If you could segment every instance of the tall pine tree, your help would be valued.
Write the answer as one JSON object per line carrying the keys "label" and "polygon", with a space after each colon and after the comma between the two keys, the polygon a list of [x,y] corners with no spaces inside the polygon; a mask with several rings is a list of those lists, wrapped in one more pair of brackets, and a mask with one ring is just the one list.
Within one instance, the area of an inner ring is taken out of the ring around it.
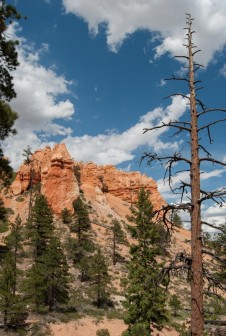
{"label": "tall pine tree", "polygon": [[28,229],[29,235],[33,249],[35,259],[43,255],[46,249],[54,228],[53,223],[53,216],[52,212],[44,195],[40,194],[36,198],[34,206],[32,210],[31,220],[28,224]]}
{"label": "tall pine tree", "polygon": [[87,206],[83,198],[80,195],[73,203],[74,213],[71,225],[70,226],[71,231],[77,233],[77,238],[69,238],[69,244],[70,254],[73,261],[76,266],[80,269],[81,275],[81,281],[85,281],[88,277],[89,270],[90,266],[90,260],[89,256],[94,252],[95,248],[94,244],[90,237],[91,233],[91,225]]}
{"label": "tall pine tree", "polygon": [[66,304],[69,299],[69,275],[67,262],[60,241],[57,237],[51,237],[48,247],[46,251],[42,257],[43,266],[42,270],[44,271],[43,278],[44,278],[43,295],[45,303],[48,307],[49,311],[52,311],[54,307],[58,304]]}
{"label": "tall pine tree", "polygon": [[108,271],[108,267],[105,258],[100,249],[99,247],[96,252],[92,258],[92,267],[90,268],[91,286],[91,291],[92,295],[94,298],[94,302],[97,306],[99,308],[104,304],[106,303],[109,298],[109,291],[110,277]]}
{"label": "tall pine tree", "polygon": [[45,299],[46,301],[45,292],[46,281],[45,276],[45,263],[44,256],[48,248],[49,243],[53,233],[54,228],[53,223],[53,215],[51,210],[44,195],[40,194],[36,198],[31,217],[28,223],[28,234],[30,241],[34,262],[31,268],[28,273],[27,290],[34,302],[37,310],[42,306],[45,305]]}
{"label": "tall pine tree", "polygon": [[128,220],[133,223],[130,227],[131,236],[137,240],[137,244],[133,244],[130,249],[131,259],[128,266],[128,277],[126,285],[126,300],[125,302],[126,314],[124,319],[126,324],[128,324],[128,329],[124,335],[134,335],[134,331],[142,329],[143,331],[143,336],[149,336],[151,331],[150,326],[152,322],[160,325],[167,320],[166,308],[165,304],[166,300],[163,290],[157,282],[157,278],[160,271],[160,266],[158,260],[161,254],[160,241],[160,231],[157,223],[154,222],[153,207],[149,199],[150,193],[143,188],[141,188],[137,201],[131,209],[131,215]]}
{"label": "tall pine tree", "polygon": [[21,220],[19,216],[16,217],[15,223],[11,223],[11,230],[10,234],[6,238],[6,251],[1,264],[0,283],[0,310],[2,311],[4,328],[5,330],[11,327],[18,327],[22,325],[27,318],[27,314],[22,294],[18,291],[18,279],[21,272],[18,267],[20,259],[20,255],[22,251],[22,225]]}

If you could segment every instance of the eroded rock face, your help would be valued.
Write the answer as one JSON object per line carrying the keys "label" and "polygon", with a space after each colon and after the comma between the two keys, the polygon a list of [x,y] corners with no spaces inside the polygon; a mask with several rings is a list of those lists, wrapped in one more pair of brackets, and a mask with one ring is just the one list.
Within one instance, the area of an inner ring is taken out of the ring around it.
{"label": "eroded rock face", "polygon": [[141,174],[138,172],[127,172],[116,169],[113,165],[102,166],[98,166],[93,163],[88,163],[84,164],[80,164],[81,172],[81,180],[82,184],[88,184],[94,186],[98,188],[103,189],[104,184],[107,188],[107,192],[119,198],[124,201],[128,202],[132,204],[137,198],[137,194],[141,187],[143,187],[147,190],[149,190],[151,194],[150,198],[152,202],[155,209],[161,208],[161,206],[166,203],[158,191],[156,182],[153,179]]}
{"label": "eroded rock face", "polygon": [[164,204],[164,200],[158,191],[156,183],[153,179],[141,174],[138,172],[128,172],[117,170],[113,165],[99,166],[93,163],[81,163],[73,161],[64,144],[58,144],[52,150],[49,146],[43,150],[39,150],[34,153],[32,157],[32,163],[28,165],[23,164],[20,169],[15,180],[11,186],[11,190],[14,196],[21,195],[31,187],[40,183],[41,191],[47,198],[48,202],[55,214],[60,215],[61,211],[66,208],[73,212],[72,202],[78,197],[79,193],[78,176],[74,172],[75,167],[79,169],[80,179],[79,183],[85,194],[89,199],[89,193],[91,189],[94,194],[97,201],[106,202],[106,195],[112,195],[123,201],[127,202],[131,205],[136,199],[137,193],[141,187],[150,190],[151,194],[151,200],[155,209],[159,208]]}
{"label": "eroded rock face", "polygon": [[46,196],[47,200],[53,211],[55,213],[59,215],[64,208],[67,208],[72,211],[72,201],[78,197],[79,191],[78,184],[73,171],[74,163],[64,144],[58,144],[52,149],[48,146],[43,150],[39,150],[34,153],[31,159],[32,163],[28,165],[23,164],[20,169],[14,182],[11,187],[12,192],[14,195],[18,195],[22,194],[32,186],[36,186],[39,182],[41,186],[41,192]]}

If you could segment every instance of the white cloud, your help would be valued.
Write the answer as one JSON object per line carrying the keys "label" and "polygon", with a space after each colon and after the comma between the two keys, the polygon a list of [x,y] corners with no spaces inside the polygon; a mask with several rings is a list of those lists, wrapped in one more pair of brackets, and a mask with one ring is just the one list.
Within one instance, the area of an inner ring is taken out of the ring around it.
{"label": "white cloud", "polygon": [[156,58],[167,52],[173,55],[183,54],[184,50],[183,46],[184,40],[185,13],[190,13],[195,19],[194,26],[197,33],[195,36],[195,42],[202,51],[197,57],[199,62],[205,65],[213,58],[215,52],[222,49],[226,42],[226,2],[221,0],[170,0],[160,0],[156,1],[152,0],[86,0],[63,0],[63,4],[67,13],[73,13],[82,17],[88,24],[90,31],[95,34],[98,34],[99,25],[103,23],[107,24],[107,43],[112,50],[116,51],[123,42],[125,38],[139,29],[147,29],[155,33],[159,40],[159,44],[156,49]]}
{"label": "white cloud", "polygon": [[[56,135],[67,136],[73,131],[53,121],[56,119],[70,119],[74,113],[74,106],[68,99],[64,99],[59,100],[59,95],[65,94],[69,94],[69,87],[71,83],[51,69],[46,68],[40,64],[40,58],[43,52],[47,52],[49,48],[47,44],[43,44],[39,50],[34,49],[34,46],[29,46],[25,39],[21,39],[18,50],[19,66],[13,74],[15,89],[17,93],[17,97],[10,102],[11,107],[18,113],[19,117],[15,124],[18,134],[14,137],[8,138],[4,144],[5,151],[12,161],[14,167],[18,165],[18,160],[24,148],[29,144],[32,149],[36,149],[46,143],[48,137]],[[15,30],[20,28],[17,26],[11,26],[10,35],[15,34]]]}
{"label": "white cloud", "polygon": [[201,180],[205,180],[210,178],[213,177],[221,177],[224,172],[225,174],[226,170],[224,169],[217,169],[209,172],[205,172],[201,173]]}
{"label": "white cloud", "polygon": [[186,101],[180,97],[174,97],[171,104],[165,110],[161,108],[157,108],[141,117],[139,122],[127,130],[120,134],[115,131],[111,131],[105,134],[101,134],[94,136],[85,135],[81,137],[75,137],[69,136],[63,140],[73,157],[78,161],[93,161],[99,164],[111,164],[116,165],[126,161],[132,160],[134,157],[134,151],[142,146],[146,146],[156,152],[159,152],[163,150],[173,149],[174,150],[178,148],[178,144],[176,141],[164,143],[160,138],[163,133],[166,132],[166,129],[160,129],[143,134],[143,129],[152,127],[154,125],[159,124],[163,121],[168,122],[166,120],[178,118],[186,111]]}
{"label": "white cloud", "polygon": [[59,95],[65,94],[69,94],[69,87],[71,83],[62,76],[58,75],[55,70],[46,68],[40,64],[40,60],[42,53],[48,51],[48,45],[44,44],[38,51],[33,46],[29,46],[23,38],[19,48],[19,57],[20,65],[14,73],[14,80],[17,97],[10,103],[13,109],[18,112],[19,116],[15,126],[18,131],[17,135],[9,138],[5,141],[4,146],[5,151],[10,159],[14,168],[17,169],[22,160],[22,154],[23,149],[30,145],[33,151],[46,145],[55,143],[51,140],[51,136],[60,135],[74,158],[79,161],[93,161],[99,164],[118,164],[123,162],[132,160],[135,156],[134,152],[141,146],[146,146],[157,152],[170,149],[176,150],[179,144],[175,141],[166,143],[161,141],[160,137],[167,129],[160,129],[143,134],[143,130],[170,120],[178,119],[183,115],[186,110],[186,100],[178,96],[173,98],[171,104],[164,109],[159,107],[141,117],[138,123],[120,134],[113,130],[94,136],[84,135],[80,137],[72,137],[72,130],[61,125],[56,119],[70,119],[74,113],[74,105],[68,100],[58,100]]}
{"label": "white cloud", "polygon": [[[160,178],[157,182],[159,192],[163,195],[163,197],[169,201],[176,203],[178,203],[181,201],[180,196],[180,194],[173,194],[170,188],[167,178],[165,180]],[[172,175],[172,188],[176,188],[180,187],[181,181],[185,182],[186,183],[190,183],[190,176],[189,171],[182,171],[177,174]],[[200,176],[201,180],[201,185],[203,181],[210,180],[211,182],[211,178],[216,178],[216,177],[220,178],[226,171],[225,169],[215,169],[215,170],[208,172],[202,172]],[[188,193],[186,193],[185,192],[183,201],[185,202],[189,202],[190,198],[190,193],[188,189]],[[205,187],[202,189],[206,189]]]}

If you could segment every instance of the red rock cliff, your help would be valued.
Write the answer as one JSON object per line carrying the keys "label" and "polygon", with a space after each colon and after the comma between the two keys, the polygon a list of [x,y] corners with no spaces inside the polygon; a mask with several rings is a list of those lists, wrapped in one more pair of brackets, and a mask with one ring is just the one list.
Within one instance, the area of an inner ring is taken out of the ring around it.
{"label": "red rock cliff", "polygon": [[[81,176],[81,188],[85,191],[85,196],[88,189],[99,194],[109,194],[129,203],[133,202],[140,187],[144,187],[151,191],[151,200],[155,209],[160,208],[164,201],[158,191],[156,183],[153,179],[141,174],[138,172],[127,172],[116,169],[113,165],[99,166],[93,163],[80,163],[73,161],[64,144],[58,144],[52,150],[49,146],[43,150],[39,150],[34,153],[31,159],[31,165],[22,164],[16,178],[11,187],[11,191],[14,196],[21,195],[31,187],[40,183],[42,193],[46,196],[49,203],[54,212],[59,215],[65,207],[72,211],[72,201],[77,198],[79,194],[79,189],[78,182],[74,173],[74,166],[79,167]],[[107,192],[104,193],[103,184],[107,188]]]}

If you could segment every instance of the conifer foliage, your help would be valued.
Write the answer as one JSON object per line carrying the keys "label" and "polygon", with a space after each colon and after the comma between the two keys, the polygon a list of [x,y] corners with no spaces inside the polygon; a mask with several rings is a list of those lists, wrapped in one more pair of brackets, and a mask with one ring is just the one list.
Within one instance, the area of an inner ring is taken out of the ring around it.
{"label": "conifer foliage", "polygon": [[34,256],[34,263],[29,273],[28,280],[28,287],[30,291],[30,295],[35,303],[37,311],[44,306],[48,306],[49,311],[52,311],[55,305],[59,303],[67,303],[69,298],[68,285],[69,279],[68,266],[62,249],[61,244],[54,231],[52,210],[51,210],[44,195],[38,195],[35,202],[32,212],[31,222],[28,226],[31,238],[31,243]]}
{"label": "conifer foliage", "polygon": [[128,278],[126,282],[126,296],[125,307],[127,311],[124,319],[126,324],[128,324],[128,329],[124,335],[135,335],[135,330],[142,330],[142,336],[150,335],[150,323],[153,322],[160,325],[167,320],[167,316],[165,304],[166,300],[163,290],[159,285],[157,279],[160,270],[160,266],[157,259],[161,254],[160,241],[159,237],[160,231],[157,223],[154,222],[153,208],[149,199],[150,193],[143,188],[141,188],[137,201],[131,209],[131,215],[128,219],[134,224],[129,227],[131,234],[131,236],[137,240],[137,245],[133,244],[130,249],[131,259],[128,266]]}
{"label": "conifer foliage", "polygon": [[4,330],[13,327],[15,328],[23,325],[27,317],[27,314],[22,294],[18,290],[18,279],[21,272],[18,267],[21,251],[22,253],[22,227],[21,220],[19,216],[17,216],[15,223],[11,223],[11,233],[7,237],[5,242],[6,244],[6,250],[5,254],[1,263],[0,284],[0,309],[2,313],[3,317],[3,322]]}
{"label": "conifer foliage", "polygon": [[119,256],[118,249],[118,245],[120,244],[124,244],[126,241],[125,235],[121,227],[120,222],[116,219],[114,219],[113,218],[111,227],[112,231],[112,261],[114,266],[118,260]]}
{"label": "conifer foliage", "polygon": [[91,284],[92,284],[91,288],[94,299],[94,301],[99,309],[102,305],[106,303],[109,297],[108,285],[110,284],[110,277],[108,271],[108,267],[105,258],[100,249],[101,248],[98,248],[92,259],[92,267],[90,268]]}
{"label": "conifer foliage", "polygon": [[53,215],[51,210],[44,195],[40,194],[36,198],[34,206],[32,210],[32,217],[30,223],[28,223],[29,233],[30,238],[31,236],[31,243],[33,247],[35,259],[42,256],[46,249],[54,228],[53,223]]}
{"label": "conifer foliage", "polygon": [[71,232],[75,232],[77,234],[77,238],[69,238],[69,245],[70,255],[75,265],[80,269],[81,275],[81,281],[85,281],[88,277],[89,270],[90,266],[90,255],[94,252],[95,248],[94,244],[91,238],[91,224],[88,211],[87,206],[83,197],[79,196],[73,203],[74,213],[72,221],[70,225]]}

